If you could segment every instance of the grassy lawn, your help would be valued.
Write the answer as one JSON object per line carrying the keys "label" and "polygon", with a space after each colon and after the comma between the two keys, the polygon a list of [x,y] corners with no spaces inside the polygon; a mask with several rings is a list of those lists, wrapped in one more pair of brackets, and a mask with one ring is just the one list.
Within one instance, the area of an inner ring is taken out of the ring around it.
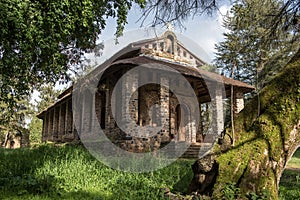
{"label": "grassy lawn", "polygon": [[287,167],[290,168],[299,168],[300,170],[300,148],[298,148],[289,162],[288,161]]}
{"label": "grassy lawn", "polygon": [[[300,200],[300,147],[294,154],[290,161],[288,162],[287,167],[288,169],[285,170],[281,178],[280,182],[279,195],[281,200]],[[294,169],[298,167],[298,170]],[[293,170],[289,168],[294,168]]]}
{"label": "grassy lawn", "polygon": [[84,199],[163,199],[163,195],[161,188],[168,187],[175,193],[179,191],[184,192],[187,188],[193,175],[191,167],[194,161],[190,160],[179,160],[167,167],[157,171],[149,173],[143,173],[139,174],[135,173],[122,172],[109,168],[93,158],[83,147],[67,146],[56,147],[52,145],[43,145],[36,148],[30,149],[18,149],[14,150],[0,149],[0,199]]}
{"label": "grassy lawn", "polygon": [[[185,192],[193,175],[191,168],[194,160],[178,160],[170,166],[154,172],[137,174],[135,173],[123,172],[112,169],[104,165],[91,156],[83,147],[70,145],[64,146],[43,145],[30,149],[18,149],[14,150],[6,149],[0,149],[0,199],[79,199],[139,199],[163,199],[163,194],[161,188],[170,188],[174,193]],[[286,169],[281,178],[279,195],[281,200],[293,200],[300,199],[300,171]],[[300,148],[289,162],[287,167],[300,168]]]}

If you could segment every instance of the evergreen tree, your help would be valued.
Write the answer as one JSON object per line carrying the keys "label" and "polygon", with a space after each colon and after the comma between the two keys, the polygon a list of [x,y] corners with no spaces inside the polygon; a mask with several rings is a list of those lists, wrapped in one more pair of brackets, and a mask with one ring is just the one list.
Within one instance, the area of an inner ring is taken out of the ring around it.
{"label": "evergreen tree", "polygon": [[259,90],[286,64],[299,48],[299,41],[295,38],[299,38],[298,34],[295,35],[292,29],[277,31],[276,39],[267,42],[270,38],[270,31],[275,19],[274,13],[279,13],[282,8],[283,2],[275,0],[241,0],[235,2],[229,12],[226,16],[224,21],[224,25],[228,30],[228,32],[224,34],[225,40],[216,46],[217,52],[215,62],[218,68],[222,70],[224,75],[243,81],[256,86],[258,90]]}
{"label": "evergreen tree", "polygon": [[9,103],[4,101],[0,101],[0,140],[2,145],[5,146],[8,141],[9,138],[15,136],[16,134],[23,135],[28,134],[28,131],[26,127],[26,119],[33,113],[31,105],[29,102],[29,97],[27,96],[23,96],[22,99],[16,99],[15,101],[11,102],[11,106]]}
{"label": "evergreen tree", "polygon": [[46,84],[43,85],[43,86],[39,88],[39,94],[38,96],[39,100],[35,100],[36,106],[36,110],[38,113],[42,111],[52,104],[56,101],[58,96],[62,91],[62,90],[55,89],[55,88],[54,84],[50,83]]}
{"label": "evergreen tree", "polygon": [[[276,37],[273,41],[269,39],[271,28],[276,16],[272,13],[279,13],[284,3],[277,0],[240,0],[235,2],[230,10],[227,14],[224,20],[224,25],[228,31],[224,34],[225,40],[217,45],[216,46],[217,51],[215,61],[215,63],[224,75],[250,84],[256,86],[258,93],[264,85],[274,77],[286,64],[299,48],[299,41],[294,40],[300,36],[291,33],[291,29],[277,31]],[[235,134],[234,121],[233,98],[233,86],[231,89],[231,97],[230,101],[231,107],[228,113],[231,120],[232,132],[233,139]],[[260,106],[260,102],[258,102],[258,107]]]}
{"label": "evergreen tree", "polygon": [[41,119],[40,119],[35,116],[33,116],[30,123],[29,122],[28,129],[30,134],[29,136],[30,144],[40,143],[42,140],[42,129],[43,123]]}

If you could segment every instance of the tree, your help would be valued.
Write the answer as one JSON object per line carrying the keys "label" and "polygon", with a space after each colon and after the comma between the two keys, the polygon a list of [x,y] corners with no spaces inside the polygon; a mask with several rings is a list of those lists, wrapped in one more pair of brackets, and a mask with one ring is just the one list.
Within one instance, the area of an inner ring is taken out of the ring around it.
{"label": "tree", "polygon": [[[140,18],[142,22],[152,14],[154,17],[153,22],[152,20],[153,25],[170,23],[174,22],[176,24],[183,25],[182,23],[190,17],[192,16],[206,14],[212,14],[218,10],[219,5],[223,3],[223,0],[185,0],[179,1],[157,0],[149,0],[145,6],[143,16]],[[292,32],[296,34],[299,33],[299,20],[300,4],[298,1],[290,0],[279,0],[276,2],[280,3],[280,7],[279,12],[269,12],[266,16],[273,20],[269,27],[267,33],[264,38],[264,43],[268,44],[277,38],[279,33],[282,30],[293,30]],[[237,0],[233,2],[240,2]]]}
{"label": "tree", "polygon": [[[210,196],[214,199],[221,199],[230,196],[233,198],[248,198],[253,199],[258,195],[264,198],[271,199],[277,199],[278,185],[281,175],[287,162],[299,145],[300,141],[299,129],[300,125],[300,76],[299,72],[300,68],[300,54],[299,45],[295,44],[295,54],[292,60],[286,64],[282,64],[282,69],[274,70],[272,64],[278,64],[279,59],[274,59],[271,63],[268,59],[278,52],[282,55],[289,56],[288,51],[277,50],[266,55],[264,51],[257,52],[255,48],[251,51],[261,54],[259,58],[252,61],[251,66],[258,66],[253,69],[266,69],[265,73],[274,72],[275,77],[270,78],[266,84],[262,86],[258,98],[254,98],[248,103],[243,111],[237,117],[234,123],[235,129],[235,139],[236,143],[234,147],[224,146],[227,142],[222,145],[216,144],[211,154],[195,162],[193,166],[194,177],[190,186],[189,191],[196,191],[200,194]],[[267,10],[265,17],[259,18],[259,20],[267,20],[260,22],[259,26],[253,25],[249,19],[248,24],[243,24],[247,18],[235,16],[235,19],[243,19],[242,25],[252,25],[255,31],[260,25],[263,29],[263,37],[258,37],[258,33],[253,35],[252,41],[260,45],[254,47],[265,50],[267,46],[276,45],[275,49],[281,45],[285,48],[287,45],[280,42],[286,42],[283,36],[288,36],[292,42],[297,41],[299,29],[299,15],[300,5],[299,1],[288,0],[280,1],[275,2],[276,10]],[[147,6],[145,17],[151,12],[155,13],[154,23],[173,21],[179,20],[179,24],[190,16],[203,12],[206,4],[210,11],[216,7],[216,3],[221,1],[208,0],[206,1],[195,0],[189,1],[176,1],[172,2],[164,0],[158,0]],[[238,13],[247,15],[256,14],[255,10],[242,8],[246,12]],[[232,71],[236,70],[238,65],[231,65],[231,69],[235,66]],[[267,58],[268,64],[260,62]],[[170,8],[174,8],[173,12],[168,12]],[[240,42],[235,37],[232,41]],[[236,73],[231,76],[243,75]],[[238,3],[247,1],[235,1]],[[242,42],[248,44],[247,40]],[[226,132],[231,131],[229,127]],[[232,59],[230,55],[227,59]],[[261,102],[258,108],[258,102]],[[274,39],[277,43],[273,43]]]}
{"label": "tree", "polygon": [[[253,99],[238,116],[235,121],[236,135],[236,143],[235,147],[224,150],[223,144],[215,146],[213,152],[209,155],[195,162],[193,166],[194,176],[192,183],[190,187],[190,191],[197,191],[201,194],[211,195],[215,199],[225,198],[224,193],[233,185],[235,189],[235,198],[245,198],[255,194],[266,197],[268,199],[277,199],[278,188],[281,175],[288,161],[295,151],[300,145],[300,136],[299,132],[300,124],[300,74],[298,73],[300,69],[300,50],[294,57],[278,75],[265,87],[261,90],[259,101],[261,101],[260,116],[257,118],[257,99]],[[225,130],[230,132],[230,129]]]}
{"label": "tree", "polygon": [[[1,99],[11,99],[8,94],[18,95],[32,89],[27,85],[36,85],[40,82],[58,79],[60,74],[66,75],[66,68],[78,61],[82,51],[90,49],[102,28],[95,27],[94,24],[105,26],[104,16],[115,16],[120,17],[118,23],[122,25],[126,20],[127,9],[132,5],[127,1],[115,1],[116,7],[112,7],[113,1],[93,1],[78,1],[71,5],[66,1],[48,4],[44,2],[35,2],[31,4],[26,1],[0,2],[1,14],[0,26],[5,27],[1,31],[0,59],[1,79]],[[216,145],[213,154],[196,162],[193,167],[195,176],[190,190],[198,190],[200,194],[208,193],[214,197],[219,197],[226,192],[226,185],[240,188],[241,194],[235,190],[236,195],[251,195],[251,192],[268,194],[275,198],[281,173],[287,161],[299,143],[299,110],[300,106],[299,87],[300,83],[299,72],[299,50],[293,60],[266,87],[261,90],[259,100],[261,104],[259,118],[255,110],[257,103],[255,99],[247,105],[245,110],[241,113],[235,123],[236,131],[235,137],[237,142],[235,148],[228,148],[223,152],[219,150],[220,146]],[[187,0],[179,1],[157,0],[149,0],[145,12],[145,16],[154,11],[156,17],[154,23],[179,20],[179,22],[192,15],[215,9],[217,0]],[[299,17],[300,4],[291,0],[285,0],[278,13],[270,13],[270,17],[274,16],[274,22],[268,31],[266,43],[278,38],[277,32],[283,28],[297,33],[299,28],[295,22]],[[203,174],[201,170],[205,159],[211,168]],[[30,32],[24,34],[24,27],[29,27]],[[42,10],[34,9],[38,7],[44,8]],[[67,8],[69,12],[61,8]],[[288,29],[293,26],[296,29]],[[24,17],[25,13],[30,13]],[[26,19],[35,19],[31,21]]]}
{"label": "tree", "polygon": [[33,116],[30,123],[29,122],[28,129],[30,134],[29,136],[30,144],[39,143],[42,141],[42,129],[43,123],[42,125],[42,120],[41,120],[35,116]]}
{"label": "tree", "polygon": [[106,25],[106,18],[112,17],[117,19],[117,27],[116,36],[120,36],[127,21],[127,14],[133,3],[137,3],[140,7],[144,7],[144,0],[119,0],[115,1],[85,0],[67,0],[57,1],[35,0],[31,1],[27,0],[13,0],[9,1],[1,0],[0,5],[1,14],[0,15],[0,73],[0,101],[11,102],[9,105],[14,102],[16,97],[27,95],[35,88],[46,82],[54,82],[60,79],[68,80],[68,70],[76,70],[72,67],[81,62],[81,57],[84,52],[89,52],[95,47],[97,38]]}
{"label": "tree", "polygon": [[40,89],[38,97],[41,100],[36,100],[36,112],[41,112],[56,101],[58,96],[62,91],[57,89],[55,89],[55,85],[51,83],[47,83],[49,84],[44,84]]}
{"label": "tree", "polygon": [[42,120],[36,117],[37,114],[41,112],[56,101],[58,96],[61,92],[61,90],[57,90],[54,88],[54,84],[49,83],[51,84],[44,84],[40,89],[39,97],[39,101],[36,100],[35,105],[31,106],[34,107],[34,111],[30,116],[31,120],[28,126],[28,129],[30,133],[30,142],[33,143],[40,143],[42,138]]}
{"label": "tree", "polygon": [[25,135],[24,136],[28,134],[28,132],[26,128],[26,119],[32,112],[31,106],[29,103],[29,97],[27,96],[23,96],[22,99],[18,99],[13,105],[13,106],[7,104],[9,103],[2,101],[0,101],[0,136],[2,142],[1,142],[4,147],[7,143],[9,139],[17,134],[22,135],[20,136]]}
{"label": "tree", "polygon": [[299,45],[299,41],[293,41],[297,38],[300,38],[298,34],[292,33],[293,29],[277,31],[276,40],[272,40],[267,43],[265,37],[269,34],[269,30],[274,22],[274,17],[270,17],[270,13],[279,13],[281,9],[280,2],[275,0],[266,0],[262,1],[254,0],[243,0],[235,2],[225,19],[224,24],[228,31],[224,34],[225,40],[216,46],[217,54],[215,61],[218,68],[222,69],[224,74],[231,77],[248,83],[256,86],[257,90],[261,89],[262,85],[266,84],[290,59],[298,49]]}
{"label": "tree", "polygon": [[[85,52],[91,52],[94,48],[98,50],[96,43],[96,39],[104,28],[108,17],[112,17],[117,19],[117,27],[116,36],[120,36],[127,21],[127,14],[133,3],[136,3],[143,8],[144,0],[125,0],[109,1],[87,0],[83,1],[73,0],[54,1],[20,0],[14,0],[8,1],[0,0],[0,28],[0,104],[2,113],[0,115],[0,124],[2,132],[24,129],[24,125],[20,126],[17,124],[20,111],[22,111],[25,117],[24,111],[29,112],[27,104],[24,109],[24,103],[20,99],[26,99],[28,105],[28,98],[31,92],[35,89],[40,89],[44,83],[53,83],[59,80],[66,83],[70,78],[70,71],[77,71],[80,63]],[[46,106],[41,103],[40,108]],[[46,104],[51,101],[43,101]]]}
{"label": "tree", "polygon": [[[277,39],[265,43],[266,39],[265,38],[269,33],[270,28],[274,22],[274,17],[270,17],[270,13],[279,13],[281,9],[280,2],[275,0],[241,0],[235,2],[229,12],[228,12],[224,21],[224,25],[227,29],[227,33],[224,33],[225,40],[217,45],[216,46],[217,51],[215,61],[215,63],[224,75],[256,86],[256,90],[259,91],[262,87],[264,85],[273,78],[275,74],[282,69],[298,49],[299,45],[299,41],[291,42],[295,38],[299,38],[299,35],[290,33],[291,30],[285,30],[277,31]],[[233,120],[234,120],[233,95],[233,86],[231,89],[231,110],[230,114],[232,130],[232,135],[234,135],[235,130]]]}
{"label": "tree", "polygon": [[152,20],[153,25],[163,24],[170,23],[175,23],[181,26],[185,20],[192,16],[196,15],[200,15],[204,13],[211,14],[218,9],[218,3],[223,0],[183,0],[179,1],[157,0],[148,0],[146,5],[144,9],[143,16],[141,16],[142,23],[143,25],[144,20],[152,14],[154,17],[153,22]]}

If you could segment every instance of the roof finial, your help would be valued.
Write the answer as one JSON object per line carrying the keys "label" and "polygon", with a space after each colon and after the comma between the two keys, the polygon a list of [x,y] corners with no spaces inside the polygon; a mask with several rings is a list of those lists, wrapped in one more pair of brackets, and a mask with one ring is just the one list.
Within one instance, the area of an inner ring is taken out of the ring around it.
{"label": "roof finial", "polygon": [[166,25],[167,32],[168,31],[172,31],[173,32],[174,31],[174,27],[171,22],[167,22]]}

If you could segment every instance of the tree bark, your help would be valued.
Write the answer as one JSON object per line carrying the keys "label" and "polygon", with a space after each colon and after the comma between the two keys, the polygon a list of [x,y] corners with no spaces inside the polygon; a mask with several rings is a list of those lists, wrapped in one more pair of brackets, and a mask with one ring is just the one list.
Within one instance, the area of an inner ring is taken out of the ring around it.
{"label": "tree bark", "polygon": [[[290,62],[289,62],[282,72],[277,75],[266,87],[261,90],[259,98],[253,98],[246,106],[242,112],[238,114],[234,123],[235,129],[235,146],[226,148],[219,144],[215,146],[209,155],[195,162],[193,166],[194,176],[189,189],[190,192],[198,192],[198,194],[209,196],[213,199],[223,199],[232,192],[235,198],[244,199],[251,197],[254,193],[269,199],[278,199],[278,187],[281,175],[285,168],[288,161],[300,144],[300,72],[300,50]],[[260,103],[260,115],[257,117],[258,109],[258,100]],[[211,167],[204,170],[203,165]],[[230,132],[230,128],[225,131]]]}
{"label": "tree bark", "polygon": [[3,147],[6,148],[7,146],[7,145],[10,135],[9,131],[5,134],[5,138],[3,143]]}

